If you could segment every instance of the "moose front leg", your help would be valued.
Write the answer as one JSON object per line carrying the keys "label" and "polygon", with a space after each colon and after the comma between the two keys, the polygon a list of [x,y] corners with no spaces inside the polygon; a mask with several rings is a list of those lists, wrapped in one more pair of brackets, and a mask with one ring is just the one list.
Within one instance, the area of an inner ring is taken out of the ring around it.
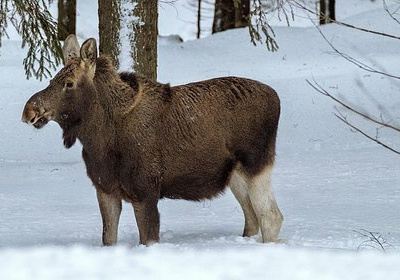
{"label": "moose front leg", "polygon": [[96,189],[99,206],[102,218],[103,225],[102,240],[104,246],[109,246],[117,244],[118,228],[119,220],[121,212],[122,206],[121,199],[111,195],[105,193],[97,189]]}
{"label": "moose front leg", "polygon": [[143,245],[145,245],[147,241],[147,234],[148,230],[147,227],[148,225],[145,219],[145,214],[144,203],[139,203],[133,202],[135,203],[132,203],[134,210],[135,217],[138,228],[139,234],[139,243]]}
{"label": "moose front leg", "polygon": [[160,223],[158,208],[157,206],[158,202],[158,198],[148,198],[141,202],[134,202],[133,205],[140,238],[140,244],[146,245],[150,245],[159,241],[159,237]]}

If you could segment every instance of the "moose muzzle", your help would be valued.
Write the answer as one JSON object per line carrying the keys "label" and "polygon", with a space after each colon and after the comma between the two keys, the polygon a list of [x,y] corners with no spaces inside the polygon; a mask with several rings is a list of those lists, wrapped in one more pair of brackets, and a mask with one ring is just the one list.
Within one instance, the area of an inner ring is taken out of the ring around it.
{"label": "moose muzzle", "polygon": [[22,116],[22,121],[26,123],[31,124],[36,128],[41,128],[47,124],[52,118],[52,113],[48,111],[46,111],[44,107],[40,106],[37,106],[36,102],[30,101],[28,101],[25,106]]}

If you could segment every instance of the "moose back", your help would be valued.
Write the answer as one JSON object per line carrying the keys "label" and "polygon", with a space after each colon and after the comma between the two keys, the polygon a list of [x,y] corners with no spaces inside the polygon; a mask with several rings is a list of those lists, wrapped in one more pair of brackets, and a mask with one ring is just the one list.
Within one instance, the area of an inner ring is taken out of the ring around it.
{"label": "moose back", "polygon": [[71,35],[66,39],[63,49],[65,65],[56,75],[45,89],[33,95],[27,102],[23,111],[22,120],[40,129],[52,120],[58,123],[63,131],[64,144],[68,149],[78,140],[83,144],[82,152],[88,175],[95,186],[103,223],[103,245],[111,245],[117,242],[118,224],[121,211],[121,201],[125,200],[133,205],[140,236],[140,243],[147,245],[159,241],[159,214],[157,205],[160,198],[195,200],[210,199],[222,193],[228,184],[243,209],[245,220],[243,236],[256,235],[261,228],[262,242],[277,240],[283,219],[270,186],[270,173],[274,163],[276,138],[280,113],[280,101],[275,91],[267,85],[253,80],[235,77],[224,77],[172,87],[148,80],[131,73],[118,73],[108,58],[97,55],[97,48],[95,39],[87,39],[80,48],[75,35]]}

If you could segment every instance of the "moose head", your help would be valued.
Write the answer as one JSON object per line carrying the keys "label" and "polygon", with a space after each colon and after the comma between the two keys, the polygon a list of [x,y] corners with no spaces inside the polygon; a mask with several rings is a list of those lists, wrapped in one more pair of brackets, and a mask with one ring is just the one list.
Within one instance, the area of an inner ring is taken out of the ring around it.
{"label": "moose head", "polygon": [[75,35],[69,35],[66,40],[63,48],[64,66],[56,75],[45,89],[33,95],[27,102],[23,111],[22,117],[22,121],[30,124],[39,129],[45,126],[49,121],[53,120],[60,124],[61,128],[73,126],[79,123],[81,119],[82,107],[85,105],[87,98],[83,95],[95,90],[93,83],[96,68],[97,50],[96,42],[93,38],[86,40],[80,48],[77,39]]}

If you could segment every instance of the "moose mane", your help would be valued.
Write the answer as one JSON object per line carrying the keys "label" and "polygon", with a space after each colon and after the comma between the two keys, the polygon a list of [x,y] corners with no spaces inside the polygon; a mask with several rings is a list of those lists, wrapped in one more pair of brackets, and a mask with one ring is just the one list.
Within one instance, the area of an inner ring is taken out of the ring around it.
{"label": "moose mane", "polygon": [[104,97],[106,97],[107,103],[102,106],[114,106],[113,111],[119,113],[128,111],[126,109],[131,108],[140,94],[144,92],[152,94],[158,95],[164,99],[169,99],[171,96],[171,88],[169,84],[164,84],[152,81],[144,77],[131,72],[124,72],[118,73],[115,68],[111,60],[108,56],[104,55],[97,58],[95,80],[99,84],[95,86],[99,89],[100,84],[106,86],[108,90],[97,93],[100,100]]}
{"label": "moose mane", "polygon": [[97,58],[96,66],[96,70],[94,78],[94,82],[96,89],[97,94],[97,98],[101,105],[106,111],[109,115],[109,117],[113,118],[113,115],[125,110],[125,108],[129,107],[134,100],[138,92],[139,87],[137,83],[135,87],[131,87],[130,84],[122,80],[116,70],[110,58],[106,56],[101,56]]}

